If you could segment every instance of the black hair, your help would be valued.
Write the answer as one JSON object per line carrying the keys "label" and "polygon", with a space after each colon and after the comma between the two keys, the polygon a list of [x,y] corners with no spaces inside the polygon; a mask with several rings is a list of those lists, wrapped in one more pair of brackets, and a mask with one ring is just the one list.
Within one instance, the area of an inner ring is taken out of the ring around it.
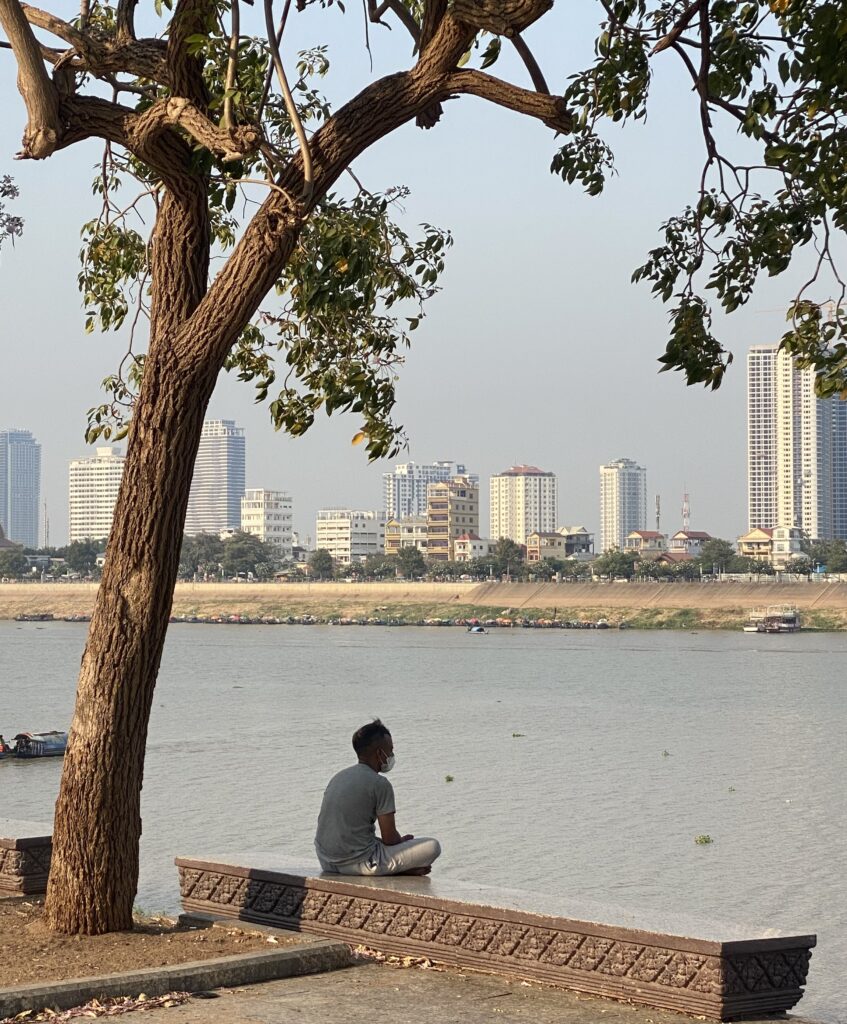
{"label": "black hair", "polygon": [[386,737],[391,735],[389,730],[379,718],[378,718],[356,730],[351,740],[357,756],[367,752],[379,741]]}

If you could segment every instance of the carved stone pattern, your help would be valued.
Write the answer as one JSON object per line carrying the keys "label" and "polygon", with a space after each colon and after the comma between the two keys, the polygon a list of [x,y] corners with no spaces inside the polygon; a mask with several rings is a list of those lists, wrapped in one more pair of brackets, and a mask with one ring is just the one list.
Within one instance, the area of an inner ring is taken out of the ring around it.
{"label": "carved stone pattern", "polygon": [[18,878],[21,874],[22,852],[16,850],[0,849],[0,874],[12,875]]}
{"label": "carved stone pattern", "polygon": [[182,896],[241,908],[282,920],[306,922],[360,932],[364,942],[379,945],[377,936],[381,934],[513,961],[517,959],[580,972],[602,974],[665,987],[716,995],[739,994],[803,987],[811,954],[808,950],[786,950],[722,958],[614,939],[467,915],[276,883],[247,879],[182,868],[180,872]]}
{"label": "carved stone pattern", "polygon": [[24,875],[30,875],[49,874],[52,854],[52,843],[44,846],[29,847],[21,851],[23,857],[21,870]]}
{"label": "carved stone pattern", "polygon": [[789,989],[805,985],[811,953],[807,950],[787,950],[768,953],[757,953],[742,957],[728,957],[730,977],[742,987],[733,986],[729,991],[736,992],[757,992],[775,989]]}
{"label": "carved stone pattern", "polygon": [[248,886],[248,880],[234,876],[223,876],[220,883],[210,898],[213,902],[221,904],[240,904],[245,896]]}

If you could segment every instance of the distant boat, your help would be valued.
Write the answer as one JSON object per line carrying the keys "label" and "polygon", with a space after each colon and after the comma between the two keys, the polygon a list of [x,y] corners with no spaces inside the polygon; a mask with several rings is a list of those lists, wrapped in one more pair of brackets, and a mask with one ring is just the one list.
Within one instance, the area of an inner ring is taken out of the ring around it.
{"label": "distant boat", "polygon": [[770,606],[765,609],[753,609],[748,620],[742,627],[744,632],[757,633],[792,633],[801,630],[800,612],[795,606],[784,605],[780,606]]}
{"label": "distant boat", "polygon": [[467,633],[482,634],[486,634],[487,630],[481,625],[471,625],[467,627]]}
{"label": "distant boat", "polygon": [[51,731],[50,732],[34,733],[25,732],[17,734],[14,738],[13,745],[7,745],[0,754],[0,758],[13,757],[20,759],[30,759],[48,757],[60,757],[64,755],[67,746],[68,736],[67,732]]}

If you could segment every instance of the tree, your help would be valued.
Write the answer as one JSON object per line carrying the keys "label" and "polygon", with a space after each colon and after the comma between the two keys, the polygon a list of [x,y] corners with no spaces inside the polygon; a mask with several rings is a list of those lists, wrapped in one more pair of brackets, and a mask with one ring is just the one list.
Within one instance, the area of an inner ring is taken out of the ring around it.
{"label": "tree", "polygon": [[183,537],[180,555],[179,574],[186,577],[192,577],[196,572],[205,575],[218,576],[221,571],[220,567],[224,554],[224,543],[218,534],[210,533],[201,533]]}
{"label": "tree", "polygon": [[364,574],[366,578],[377,579],[393,578],[396,573],[396,559],[382,554],[371,554],[366,557],[363,567],[364,569]]}
{"label": "tree", "polygon": [[802,546],[812,569],[816,565],[826,567],[826,571],[832,573],[841,573],[847,571],[847,543],[840,539],[822,541],[804,542]]}
{"label": "tree", "polygon": [[310,554],[308,561],[309,570],[311,575],[319,579],[327,579],[332,577],[334,565],[334,560],[329,552],[325,549],[318,549]]}
{"label": "tree", "polygon": [[732,563],[736,558],[735,546],[729,541],[713,538],[703,542],[699,559],[704,572],[732,572]]}
{"label": "tree", "polygon": [[62,550],[62,554],[69,569],[82,574],[91,574],[97,570],[97,557],[106,550],[106,544],[104,540],[90,540],[74,541]]}
{"label": "tree", "polygon": [[525,548],[508,538],[500,537],[490,552],[495,573],[499,575],[521,571],[525,555]]}
{"label": "tree", "polygon": [[[597,58],[588,69],[556,68],[556,79],[570,82],[563,96],[554,96],[522,33],[550,9],[550,0],[396,0],[364,3],[371,22],[393,15],[410,33],[411,66],[372,82],[334,113],[314,85],[328,67],[322,48],[301,54],[292,88],[279,51],[290,5],[275,26],[271,0],[264,0],[266,39],[240,32],[240,0],[174,0],[158,6],[168,21],[153,38],[137,38],[134,0],[86,3],[73,23],[16,0],[0,0],[0,21],[17,64],[27,118],[21,157],[42,160],[86,138],[104,139],[106,150],[96,186],[104,208],[85,228],[81,282],[89,328],[121,326],[133,305],[150,315],[146,353],[131,348],[108,384],[111,399],[91,412],[89,439],[128,431],[127,455],[107,559],[85,650],[56,815],[46,918],[57,930],[95,932],[128,927],[137,876],[144,744],[175,582],[191,477],[204,415],[219,372],[227,366],[267,397],[275,382],[274,352],[282,349],[286,381],[269,406],[274,426],[302,435],[320,409],[356,412],[371,458],[397,450],[399,428],[391,421],[395,368],[441,272],[449,235],[427,225],[416,242],[391,222],[391,206],[404,193],[343,195],[338,182],[360,154],[409,120],[431,129],[448,100],[469,94],[531,117],[569,138],[553,156],[553,172],[597,195],[613,164],[599,130],[604,118],[618,123],[645,118],[653,65],[670,57],[690,72],[706,155],[701,189],[685,212],[665,224],[664,240],[635,274],[674,306],[664,366],[683,370],[688,381],[718,387],[731,357],[712,334],[709,307],[697,289],[700,275],[728,312],[747,300],[758,274],[784,272],[796,248],[815,241],[823,268],[833,261],[832,237],[847,221],[847,191],[844,187],[845,43],[837,5],[801,0],[754,0],[744,5],[626,0],[598,4]],[[791,306],[792,325],[783,342],[817,369],[822,394],[847,390],[845,346],[829,344],[847,331],[840,303],[826,316],[810,291],[821,280],[818,272]],[[485,72],[497,59],[504,38],[520,54],[535,91],[521,88]],[[719,152],[713,114],[738,125],[751,158],[742,167]],[[127,222],[137,198],[124,193],[134,180],[153,211],[148,239]],[[233,214],[242,187],[265,190],[251,220],[240,225]],[[211,245],[233,250],[209,283]],[[260,310],[273,289],[283,296],[280,309]],[[393,313],[405,300],[415,307],[406,321]],[[37,40],[33,27],[56,38],[58,47]],[[480,69],[468,64],[480,49]]]}
{"label": "tree", "polygon": [[28,565],[27,560],[21,547],[14,547],[0,549],[0,577],[19,577],[27,571]]}
{"label": "tree", "polygon": [[594,560],[592,567],[593,573],[600,576],[619,577],[630,579],[634,573],[634,568],[639,556],[635,552],[613,549],[606,552]]}
{"label": "tree", "polygon": [[278,560],[277,552],[273,547],[251,534],[239,531],[224,540],[223,545],[222,564],[224,572],[230,576],[251,573],[256,577],[273,575],[266,570],[266,566],[273,566]]}
{"label": "tree", "polygon": [[397,564],[404,578],[409,579],[416,579],[422,576],[426,570],[426,563],[422,552],[416,547],[403,547],[398,550],[397,557]]}

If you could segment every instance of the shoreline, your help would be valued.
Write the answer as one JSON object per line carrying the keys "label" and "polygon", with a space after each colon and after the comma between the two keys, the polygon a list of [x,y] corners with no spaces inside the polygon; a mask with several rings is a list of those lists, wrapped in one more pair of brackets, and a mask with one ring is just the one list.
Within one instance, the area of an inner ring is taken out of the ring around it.
{"label": "shoreline", "polygon": [[[465,626],[469,619],[495,627],[573,628],[572,623],[593,624],[605,619],[613,629],[623,623],[635,629],[740,629],[755,607],[789,605],[799,609],[804,631],[839,631],[847,629],[847,585],[835,583],[785,583],[565,584],[481,583],[459,581],[444,583],[404,582],[263,584],[178,583],[171,612],[173,622],[288,624]],[[50,615],[56,620],[82,621],[93,612],[97,583],[15,583],[0,585],[0,619],[13,620],[20,616]]]}

